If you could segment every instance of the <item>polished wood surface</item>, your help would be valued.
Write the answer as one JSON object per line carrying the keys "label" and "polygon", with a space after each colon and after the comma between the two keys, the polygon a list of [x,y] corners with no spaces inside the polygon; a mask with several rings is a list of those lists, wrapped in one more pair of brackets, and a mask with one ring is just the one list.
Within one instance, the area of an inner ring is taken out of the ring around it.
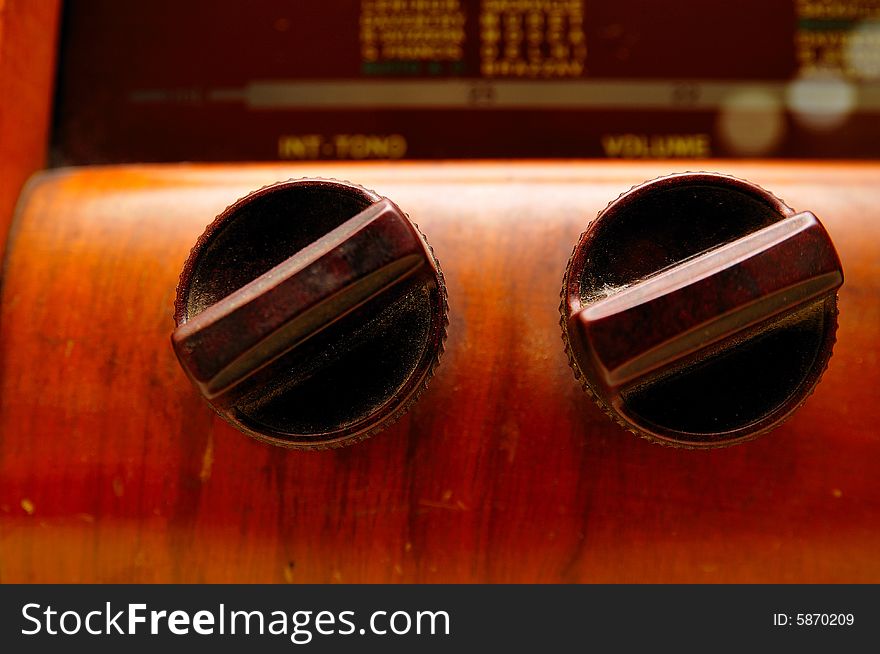
{"label": "polished wood surface", "polygon": [[[880,164],[604,163],[109,167],[50,171],[31,184],[19,208],[5,263],[0,320],[0,577],[2,581],[196,582],[249,581],[308,582],[880,582],[880,361]],[[811,210],[823,220],[841,256],[847,281],[840,292],[840,324],[834,357],[816,392],[789,422],[753,443],[708,452],[669,449],[638,439],[613,424],[582,392],[567,365],[560,336],[558,305],[563,270],[577,236],[602,207],[628,188],[654,176],[684,169],[717,169],[761,184],[800,211]],[[210,410],[179,368],[169,343],[176,278],[192,244],[215,215],[241,195],[276,180],[307,175],[350,179],[395,200],[427,233],[446,275],[451,310],[447,350],[428,391],[400,423],[366,442],[336,451],[302,452],[273,448],[239,434]]]}
{"label": "polished wood surface", "polygon": [[2,252],[15,203],[24,182],[32,173],[45,165],[54,73],[60,5],[59,0],[0,0],[0,252]]}

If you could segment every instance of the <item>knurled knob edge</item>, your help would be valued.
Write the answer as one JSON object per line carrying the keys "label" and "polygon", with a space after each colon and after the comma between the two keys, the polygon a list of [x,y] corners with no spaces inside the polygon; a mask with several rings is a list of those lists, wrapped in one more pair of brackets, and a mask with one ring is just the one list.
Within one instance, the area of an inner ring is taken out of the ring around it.
{"label": "knurled knob edge", "polygon": [[827,353],[824,364],[810,387],[800,400],[789,408],[788,412],[778,420],[750,434],[727,441],[698,443],[691,443],[662,438],[649,432],[641,430],[624,419],[608,405],[590,384],[587,376],[583,373],[571,347],[568,331],[567,293],[572,265],[580,244],[602,214],[625,195],[644,185],[689,174],[706,174],[729,179],[739,183],[745,182],[755,187],[784,204],[782,200],[759,185],[728,174],[706,171],[685,171],[661,176],[635,184],[610,201],[596,216],[579,235],[568,259],[564,272],[559,304],[561,336],[566,357],[569,365],[584,391],[610,419],[629,432],[652,443],[673,448],[695,450],[711,450],[734,446],[753,440],[777,428],[790,419],[793,414],[802,406],[813,393],[827,370],[836,342],[839,311],[839,294],[835,292],[833,323],[829,328]]}
{"label": "knurled knob edge", "polygon": [[[261,442],[293,450],[322,450],[337,449],[361,442],[379,433],[398,422],[420,398],[429,385],[444,352],[447,335],[449,305],[445,278],[433,248],[416,222],[412,220],[408,213],[403,212],[425,244],[436,270],[442,311],[440,319],[439,335],[434,354],[408,398],[395,409],[376,423],[363,430],[325,441],[297,441],[270,436],[254,431],[240,421],[236,421],[226,412],[220,410],[211,402],[206,403],[218,416],[238,430]],[[198,253],[208,241],[230,209],[253,195],[294,182],[314,181],[345,184],[363,191],[373,196],[377,201],[383,197],[374,191],[350,181],[332,178],[305,176],[277,181],[254,190],[226,207],[206,228],[191,249],[179,277],[175,295],[173,320],[178,327],[186,312],[186,291]]]}

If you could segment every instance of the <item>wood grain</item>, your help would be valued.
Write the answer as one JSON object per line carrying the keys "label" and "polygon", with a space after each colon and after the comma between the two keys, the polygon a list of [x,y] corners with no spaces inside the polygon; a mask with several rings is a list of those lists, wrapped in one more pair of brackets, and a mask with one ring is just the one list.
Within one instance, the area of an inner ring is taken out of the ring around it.
{"label": "wood grain", "polygon": [[[558,304],[563,270],[576,238],[601,208],[635,183],[676,170],[723,167],[721,163],[629,164],[596,163],[106,167],[50,171],[31,184],[20,207],[6,262],[0,313],[0,581],[7,582],[474,582],[880,582],[880,404],[876,395],[880,379],[880,164],[724,164],[722,171],[760,183],[800,211],[811,210],[822,219],[838,248],[846,275],[835,356],[815,393],[788,423],[754,443],[710,452],[666,449],[625,434],[583,395],[567,365],[560,338]],[[208,409],[177,365],[169,341],[176,278],[192,244],[213,217],[239,196],[276,180],[307,175],[350,179],[395,200],[427,233],[446,275],[451,303],[447,351],[424,397],[398,425],[362,444],[336,451],[296,452],[265,446],[236,432]]]}
{"label": "wood grain", "polygon": [[56,39],[61,3],[57,0],[0,0],[0,252],[2,252],[15,203],[24,182],[33,172],[43,167],[45,163],[55,67]]}

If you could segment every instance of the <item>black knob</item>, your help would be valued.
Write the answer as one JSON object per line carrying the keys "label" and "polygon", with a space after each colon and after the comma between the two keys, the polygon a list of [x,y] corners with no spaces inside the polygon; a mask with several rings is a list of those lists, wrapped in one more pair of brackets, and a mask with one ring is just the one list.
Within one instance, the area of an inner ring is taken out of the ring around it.
{"label": "black knob", "polygon": [[728,445],[752,438],[777,426],[803,403],[819,380],[831,356],[836,331],[837,290],[844,281],[840,261],[828,234],[814,214],[796,212],[770,193],[749,182],[713,173],[684,173],[661,178],[636,187],[613,201],[581,235],[565,273],[562,295],[563,337],[573,370],[602,408],[626,428],[653,441],[692,448]]}
{"label": "black knob", "polygon": [[177,357],[193,383],[222,417],[250,436],[278,445],[302,448],[338,446],[368,437],[399,418],[424,390],[442,353],[447,321],[446,293],[439,265],[423,235],[394,203],[354,184],[322,179],[304,179],[274,184],[250,194],[225,210],[198,240],[183,268],[177,293],[172,341]]}

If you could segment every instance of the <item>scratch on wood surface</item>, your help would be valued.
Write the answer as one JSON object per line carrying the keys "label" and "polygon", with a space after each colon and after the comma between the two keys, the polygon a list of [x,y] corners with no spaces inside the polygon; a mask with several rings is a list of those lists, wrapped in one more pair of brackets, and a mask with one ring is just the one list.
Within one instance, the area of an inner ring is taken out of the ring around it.
{"label": "scratch on wood surface", "polygon": [[419,500],[419,505],[424,507],[449,510],[457,511],[459,510],[463,511],[467,510],[467,506],[459,500],[454,503],[447,501],[440,501],[424,499]]}
{"label": "scratch on wood surface", "polygon": [[505,421],[500,430],[500,438],[499,449],[507,453],[507,462],[512,464],[515,460],[520,433],[519,427],[515,419],[510,418]]}
{"label": "scratch on wood surface", "polygon": [[210,478],[214,459],[213,450],[213,435],[209,435],[207,444],[203,455],[201,468],[199,478],[202,483],[206,483]]}

